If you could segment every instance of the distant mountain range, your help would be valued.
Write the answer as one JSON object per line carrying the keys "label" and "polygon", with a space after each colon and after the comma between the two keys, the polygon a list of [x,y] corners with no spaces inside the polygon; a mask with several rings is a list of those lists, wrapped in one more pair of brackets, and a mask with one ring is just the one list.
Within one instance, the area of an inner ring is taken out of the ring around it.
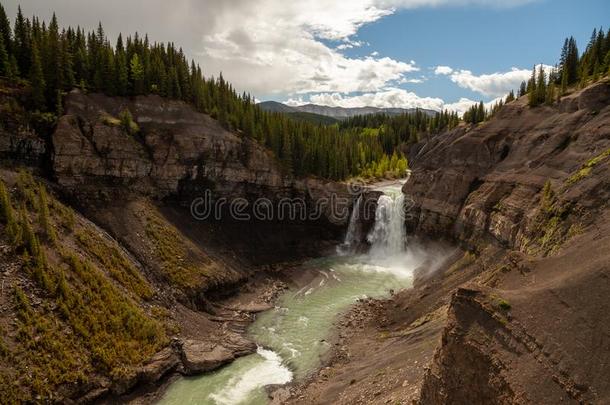
{"label": "distant mountain range", "polygon": [[[342,107],[332,107],[313,104],[309,104],[298,106],[289,106],[280,102],[270,101],[266,101],[258,104],[263,110],[276,112],[280,112],[288,114],[300,114],[305,113],[320,116],[331,117],[337,120],[341,120],[358,115],[365,115],[383,113],[391,115],[397,115],[414,112],[418,109],[412,108],[389,108],[367,107],[346,108]],[[427,109],[419,109],[431,115],[436,113],[436,111]],[[314,118],[310,116],[308,118]]]}

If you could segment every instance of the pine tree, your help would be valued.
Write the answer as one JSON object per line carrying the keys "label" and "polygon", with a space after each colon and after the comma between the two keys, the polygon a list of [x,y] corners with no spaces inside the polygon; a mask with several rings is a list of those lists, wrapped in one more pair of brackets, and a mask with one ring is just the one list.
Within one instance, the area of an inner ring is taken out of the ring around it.
{"label": "pine tree", "polygon": [[18,67],[17,61],[15,57],[15,55],[10,55],[6,75],[9,79],[14,80],[18,78],[20,74]]}
{"label": "pine tree", "polygon": [[527,86],[526,81],[522,81],[519,90],[518,97],[521,97],[527,94]]}
{"label": "pine tree", "polygon": [[20,212],[20,219],[22,242],[24,246],[30,257],[37,257],[39,253],[40,248],[40,244],[30,224],[29,219],[25,205],[21,205]]}
{"label": "pine tree", "polygon": [[76,83],[76,80],[73,65],[73,58],[72,53],[70,49],[68,41],[64,40],[61,42],[60,55],[60,64],[63,70],[62,71],[63,89],[68,90],[74,87]]}
{"label": "pine tree", "polygon": [[6,48],[4,38],[2,33],[0,31],[0,76],[8,76],[8,73],[10,69],[9,64],[9,57]]}
{"label": "pine tree", "polygon": [[560,90],[561,95],[563,95],[567,92],[568,82],[568,75],[567,70],[562,70],[561,79],[561,92]]}
{"label": "pine tree", "polygon": [[567,84],[568,86],[574,83],[578,80],[579,56],[578,50],[575,39],[571,36],[568,41],[568,50],[564,67],[562,68],[566,70],[567,80]]}
{"label": "pine tree", "polygon": [[10,194],[4,182],[0,179],[0,221],[5,224],[5,232],[11,244],[16,245],[20,242],[20,228],[17,223],[11,201]]}
{"label": "pine tree", "polygon": [[130,68],[133,91],[133,95],[138,95],[143,94],[144,88],[144,69],[140,61],[138,54],[134,54],[130,62]]}
{"label": "pine tree", "polygon": [[124,96],[128,94],[129,82],[129,73],[125,51],[123,44],[122,35],[119,34],[115,51],[115,61],[116,67],[115,69],[117,77],[116,80],[117,86],[117,94]]}
{"label": "pine tree", "polygon": [[9,193],[4,181],[0,180],[0,221],[5,224],[7,224],[14,221],[14,216]]}
{"label": "pine tree", "polygon": [[39,215],[39,221],[41,229],[43,230],[48,241],[52,243],[55,243],[57,239],[57,235],[55,230],[51,222],[50,215],[48,207],[48,201],[45,187],[41,184],[38,184],[38,195],[39,199],[38,203]]}
{"label": "pine tree", "polygon": [[282,144],[281,158],[284,165],[288,172],[292,173],[293,168],[292,151],[292,147],[291,138],[288,133],[284,133]]}
{"label": "pine tree", "polygon": [[0,34],[4,39],[4,45],[7,55],[9,55],[12,53],[12,31],[11,27],[10,22],[1,3],[0,6]]}
{"label": "pine tree", "polygon": [[554,82],[550,82],[547,86],[546,91],[544,102],[548,105],[552,105],[555,101],[556,97],[555,84]]}
{"label": "pine tree", "polygon": [[484,106],[483,101],[480,101],[477,112],[477,122],[481,122],[485,120],[485,115],[486,115]]}
{"label": "pine tree", "polygon": [[569,42],[568,38],[565,38],[560,57],[560,62],[559,60],[561,71],[561,75],[562,77],[566,70],[566,66],[569,52]]}
{"label": "pine tree", "polygon": [[31,65],[29,78],[32,89],[32,101],[35,109],[44,109],[46,103],[45,94],[46,85],[44,78],[42,65],[38,48],[34,42],[31,45],[32,54],[31,52]]}
{"label": "pine tree", "polygon": [[544,102],[547,90],[545,72],[541,64],[539,68],[538,77],[536,83],[536,97],[535,95],[536,100],[535,104],[537,105]]}
{"label": "pine tree", "polygon": [[30,70],[30,61],[32,53],[31,44],[29,23],[23,16],[20,6],[18,8],[18,13],[15,24],[14,35],[14,52],[17,62],[19,72],[26,75]]}
{"label": "pine tree", "polygon": [[531,108],[538,104],[538,100],[537,95],[538,97],[536,78],[536,66],[534,66],[531,77],[530,78],[528,84],[527,93],[528,91],[528,102]]}
{"label": "pine tree", "polygon": [[55,13],[54,12],[51,21],[47,30],[46,39],[44,42],[44,49],[38,49],[43,57],[46,89],[46,99],[55,101],[56,97],[57,91],[64,88],[63,68],[61,64],[62,60],[61,49],[59,34],[59,27]]}

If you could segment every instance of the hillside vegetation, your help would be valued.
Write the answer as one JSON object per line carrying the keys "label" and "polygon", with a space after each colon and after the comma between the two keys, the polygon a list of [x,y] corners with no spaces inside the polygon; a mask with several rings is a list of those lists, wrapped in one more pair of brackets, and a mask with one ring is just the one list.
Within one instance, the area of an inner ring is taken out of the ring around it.
{"label": "hillside vegetation", "polygon": [[54,197],[43,184],[23,170],[17,175],[4,173],[0,182],[0,203],[3,285],[1,304],[8,315],[1,318],[0,355],[3,359],[0,369],[0,388],[5,403],[19,402],[34,398],[44,401],[56,399],[63,388],[76,384],[87,387],[91,378],[105,378],[111,381],[117,381],[135,372],[134,367],[146,360],[167,343],[163,315],[150,301],[155,291],[117,244]]}

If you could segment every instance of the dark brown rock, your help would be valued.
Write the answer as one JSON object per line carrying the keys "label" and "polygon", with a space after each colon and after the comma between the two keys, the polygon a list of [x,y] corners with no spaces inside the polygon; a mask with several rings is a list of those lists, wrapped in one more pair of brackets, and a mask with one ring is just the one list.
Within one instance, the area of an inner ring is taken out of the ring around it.
{"label": "dark brown rock", "polygon": [[169,372],[177,368],[180,363],[180,358],[174,349],[170,347],[166,347],[155,355],[144,365],[140,369],[138,375],[139,381],[147,383],[159,381],[161,378]]}

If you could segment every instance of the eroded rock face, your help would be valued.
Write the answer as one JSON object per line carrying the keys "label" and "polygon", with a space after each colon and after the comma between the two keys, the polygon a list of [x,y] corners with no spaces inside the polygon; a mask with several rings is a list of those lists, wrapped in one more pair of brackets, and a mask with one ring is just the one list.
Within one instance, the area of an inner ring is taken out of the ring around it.
{"label": "eroded rock face", "polygon": [[598,83],[562,99],[558,106],[529,108],[525,97],[505,105],[494,119],[474,127],[461,126],[449,132],[436,136],[424,143],[416,145],[410,149],[410,163],[414,173],[402,190],[414,199],[413,217],[407,219],[411,229],[429,236],[447,236],[475,245],[483,241],[492,241],[507,247],[525,248],[531,235],[532,221],[540,205],[540,191],[547,180],[551,181],[554,191],[567,190],[566,199],[577,208],[581,207],[594,208],[608,200],[608,189],[599,184],[599,178],[608,183],[607,162],[603,162],[593,170],[605,171],[605,175],[591,176],[568,188],[567,179],[587,161],[610,148],[610,84]]}
{"label": "eroded rock face", "polygon": [[[66,115],[60,118],[57,129],[53,136],[54,153],[53,166],[58,182],[72,189],[86,187],[81,192],[89,191],[91,182],[95,181],[106,189],[115,190],[127,185],[131,192],[143,192],[159,197],[177,193],[191,181],[204,179],[219,192],[226,194],[239,194],[244,191],[244,184],[272,189],[279,189],[290,185],[279,166],[266,150],[251,140],[228,131],[207,115],[196,112],[187,104],[154,96],[142,96],[134,99],[112,98],[97,94],[87,95],[74,90],[66,98]],[[124,109],[129,109],[142,131],[132,136],[122,129],[116,118]]]}
{"label": "eroded rock face", "polygon": [[[141,96],[131,100],[94,94],[86,95],[76,90],[66,97],[65,115],[61,117],[52,139],[54,149],[52,164],[55,176],[59,184],[76,197],[89,203],[99,201],[106,203],[143,195],[159,199],[171,196],[179,199],[181,204],[187,204],[209,191],[214,202],[221,198],[254,200],[261,197],[276,201],[282,198],[302,199],[307,205],[308,212],[317,209],[316,202],[333,196],[347,199],[348,204],[333,211],[329,204],[319,206],[324,218],[335,224],[342,225],[347,221],[346,215],[341,215],[341,209],[347,210],[353,199],[345,185],[313,178],[295,179],[288,175],[270,152],[250,138],[228,131],[208,115],[197,112],[188,104],[155,96]],[[139,133],[130,136],[121,126],[117,116],[125,109],[129,110],[140,127]]]}

